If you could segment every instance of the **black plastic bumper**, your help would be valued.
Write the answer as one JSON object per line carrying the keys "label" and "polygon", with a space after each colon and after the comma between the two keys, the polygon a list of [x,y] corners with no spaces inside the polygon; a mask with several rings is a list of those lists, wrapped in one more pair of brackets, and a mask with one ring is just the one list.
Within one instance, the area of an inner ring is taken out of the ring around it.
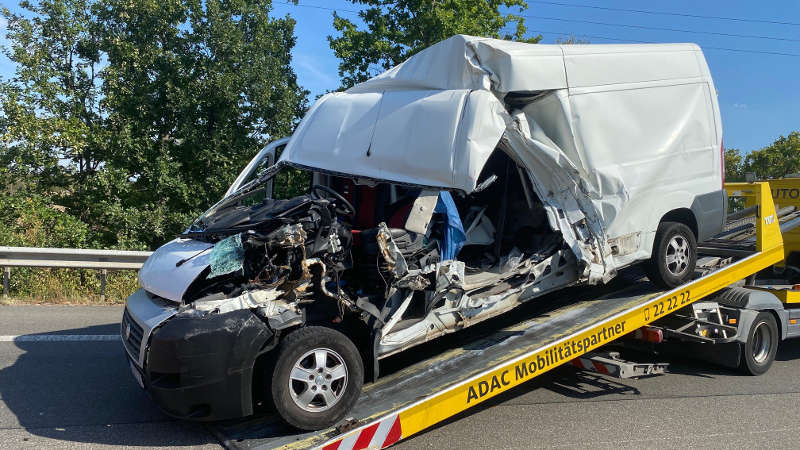
{"label": "black plastic bumper", "polygon": [[223,314],[210,314],[204,317],[195,317],[178,315],[168,320],[152,332],[144,372],[142,376],[145,388],[164,411],[174,417],[197,420],[215,420],[247,416],[253,413],[252,381],[255,358],[274,335],[266,324],[249,310],[239,310]]}

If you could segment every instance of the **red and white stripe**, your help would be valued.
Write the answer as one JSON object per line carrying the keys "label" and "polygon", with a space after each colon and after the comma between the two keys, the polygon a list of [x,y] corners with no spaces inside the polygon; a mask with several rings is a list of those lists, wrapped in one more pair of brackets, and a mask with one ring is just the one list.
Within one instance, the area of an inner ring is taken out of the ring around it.
{"label": "red and white stripe", "polygon": [[399,441],[402,437],[402,431],[399,416],[396,414],[387,417],[380,421],[370,424],[352,432],[344,437],[324,444],[320,448],[323,450],[343,450],[380,449],[385,448]]}
{"label": "red and white stripe", "polygon": [[595,361],[589,358],[585,358],[579,357],[580,358],[575,358],[571,361],[572,365],[580,369],[593,371],[604,374],[609,375],[616,375],[619,371],[619,367],[612,365],[607,365],[600,362]]}

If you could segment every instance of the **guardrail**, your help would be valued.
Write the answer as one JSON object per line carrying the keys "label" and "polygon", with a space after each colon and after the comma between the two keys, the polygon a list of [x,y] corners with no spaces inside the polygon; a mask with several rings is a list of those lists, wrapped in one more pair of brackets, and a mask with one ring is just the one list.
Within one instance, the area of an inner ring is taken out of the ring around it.
{"label": "guardrail", "polygon": [[101,299],[105,299],[106,276],[108,270],[138,270],[152,253],[145,251],[129,251],[85,249],[41,248],[0,246],[0,267],[3,267],[3,299],[8,298],[10,275],[11,267],[75,268],[101,270]]}

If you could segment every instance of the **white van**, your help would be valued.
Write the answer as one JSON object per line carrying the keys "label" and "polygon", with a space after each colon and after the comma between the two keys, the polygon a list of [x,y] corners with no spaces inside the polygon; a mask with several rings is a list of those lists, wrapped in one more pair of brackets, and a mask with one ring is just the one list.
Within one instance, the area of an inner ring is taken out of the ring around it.
{"label": "white van", "polygon": [[642,261],[652,282],[669,289],[693,276],[697,243],[716,233],[723,225],[726,203],[723,187],[722,138],[716,94],[702,51],[694,44],[622,45],[535,45],[457,35],[433,46],[392,69],[345,92],[325,95],[314,104],[290,139],[271,143],[245,168],[224,197],[177,239],[158,249],[139,272],[141,288],[128,299],[121,331],[135,374],[167,412],[180,417],[211,420],[251,414],[255,398],[270,399],[286,422],[302,429],[320,429],[342,419],[357,399],[364,379],[378,377],[380,359],[502,313],[526,301],[569,285],[606,282],[623,267]]}

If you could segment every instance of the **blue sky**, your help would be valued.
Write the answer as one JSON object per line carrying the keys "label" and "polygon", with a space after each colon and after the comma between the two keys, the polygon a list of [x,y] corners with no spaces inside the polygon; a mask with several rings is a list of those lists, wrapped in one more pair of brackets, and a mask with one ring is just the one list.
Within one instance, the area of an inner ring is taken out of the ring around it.
{"label": "blue sky", "polygon": [[[703,48],[718,91],[726,146],[748,151],[766,146],[778,137],[800,128],[800,1],[792,0],[753,1],[749,0],[675,0],[668,2],[647,2],[631,0],[567,0],[529,1],[526,22],[530,35],[543,34],[543,43],[553,43],[557,38],[572,35],[596,43],[653,42],[695,42]],[[274,15],[291,14],[296,20],[297,45],[293,52],[293,63],[301,84],[312,93],[311,98],[339,86],[338,62],[328,45],[327,36],[336,33],[332,26],[332,8],[338,9],[343,16],[357,19],[357,15],[343,11],[359,9],[347,0],[300,0],[300,6],[283,4],[283,0],[274,0]],[[13,72],[13,65],[3,57],[0,61],[0,76],[7,77]],[[694,17],[688,15],[736,18],[745,20],[730,20]],[[12,10],[20,10],[14,1],[5,4]],[[652,12],[666,12],[674,15],[656,14]],[[619,10],[638,10],[650,13],[624,11]],[[756,52],[785,53],[783,55]],[[773,22],[788,22],[792,25]]]}

